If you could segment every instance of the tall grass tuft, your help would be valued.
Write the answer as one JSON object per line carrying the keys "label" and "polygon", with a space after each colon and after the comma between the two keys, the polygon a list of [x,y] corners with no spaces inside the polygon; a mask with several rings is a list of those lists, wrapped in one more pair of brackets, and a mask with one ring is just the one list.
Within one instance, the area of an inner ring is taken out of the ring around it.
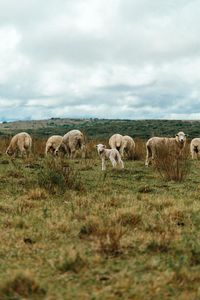
{"label": "tall grass tuft", "polygon": [[95,228],[97,229],[92,234],[96,241],[98,246],[98,251],[102,254],[108,256],[116,256],[122,253],[121,240],[125,233],[125,230],[119,225],[110,226],[107,224],[102,224],[99,228]]}
{"label": "tall grass tuft", "polygon": [[60,192],[58,193],[63,193],[68,189],[70,189],[80,191],[84,191],[84,187],[83,185],[78,171],[75,171],[70,164],[63,159],[61,158],[57,158],[49,157],[44,161],[44,165],[43,168],[38,174],[38,184],[41,188],[45,188],[49,193],[54,194]]}
{"label": "tall grass tuft", "polygon": [[22,273],[17,275],[12,279],[8,281],[3,285],[0,288],[0,299],[4,300],[15,299],[39,299],[44,299],[46,292],[46,290],[39,286],[39,284],[32,278],[28,275]]}
{"label": "tall grass tuft", "polygon": [[156,169],[159,173],[162,178],[166,180],[172,180],[178,182],[180,182],[184,180],[187,176],[189,174],[190,168],[191,163],[190,163],[188,150],[186,147],[183,151],[179,152],[175,151],[175,149],[169,146],[163,145],[161,145],[157,147],[156,151],[156,155],[154,159],[154,165]]}
{"label": "tall grass tuft", "polygon": [[139,139],[134,139],[135,143],[135,147],[134,158],[133,156],[134,160],[144,160],[145,158],[146,151],[145,142],[143,140]]}
{"label": "tall grass tuft", "polygon": [[71,271],[77,273],[83,269],[87,264],[83,257],[80,255],[78,251],[72,248],[70,249],[60,256],[59,260],[55,263],[57,264],[55,265],[58,270],[63,273]]}

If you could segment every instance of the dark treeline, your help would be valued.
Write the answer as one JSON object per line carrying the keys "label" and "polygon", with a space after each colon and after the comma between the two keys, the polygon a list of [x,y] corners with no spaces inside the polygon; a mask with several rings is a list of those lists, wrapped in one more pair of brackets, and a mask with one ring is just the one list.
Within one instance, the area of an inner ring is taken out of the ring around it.
{"label": "dark treeline", "polygon": [[129,135],[135,138],[140,138],[145,139],[154,136],[174,136],[178,131],[183,131],[187,134],[189,139],[196,137],[200,137],[200,121],[165,120],[119,120],[97,119],[55,119],[54,118],[44,121],[29,121],[19,122],[20,126],[18,126],[18,122],[4,122],[0,127],[0,136],[6,136],[11,135],[21,131],[26,131],[36,137],[43,137],[55,134],[64,135],[68,131],[74,129],[78,129],[84,132],[89,139],[98,138],[102,138],[104,139],[115,133],[119,133],[123,135]]}

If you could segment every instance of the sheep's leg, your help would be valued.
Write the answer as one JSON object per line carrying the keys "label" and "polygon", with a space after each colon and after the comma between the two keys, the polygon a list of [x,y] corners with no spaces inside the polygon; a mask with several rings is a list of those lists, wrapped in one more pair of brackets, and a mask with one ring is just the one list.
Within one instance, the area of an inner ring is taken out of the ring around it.
{"label": "sheep's leg", "polygon": [[124,147],[121,147],[120,151],[119,151],[121,155],[122,159],[124,156]]}
{"label": "sheep's leg", "polygon": [[195,159],[195,151],[193,150],[191,151],[192,159]]}
{"label": "sheep's leg", "polygon": [[81,154],[82,158],[85,158],[86,156],[86,149],[85,144],[82,144],[81,147]]}
{"label": "sheep's leg", "polygon": [[122,160],[120,159],[119,163],[122,170],[123,168],[124,170],[124,164]]}
{"label": "sheep's leg", "polygon": [[77,158],[76,157],[76,149],[72,149],[70,154],[70,158],[73,159]]}
{"label": "sheep's leg", "polygon": [[27,151],[27,157],[31,157],[30,156],[32,152],[30,148],[28,148]]}
{"label": "sheep's leg", "polygon": [[105,171],[106,169],[105,158],[102,158],[102,171]]}
{"label": "sheep's leg", "polygon": [[113,168],[116,168],[117,163],[115,159],[112,157],[110,157],[110,160],[112,164]]}
{"label": "sheep's leg", "polygon": [[48,155],[49,147],[50,146],[46,146],[45,151],[45,155],[47,156]]}
{"label": "sheep's leg", "polygon": [[20,145],[19,147],[19,151],[21,155],[22,158],[26,157],[26,148],[25,150],[24,146]]}
{"label": "sheep's leg", "polygon": [[146,154],[145,166],[149,166],[150,158],[151,154],[150,156],[150,150],[148,146],[146,148],[147,153]]}

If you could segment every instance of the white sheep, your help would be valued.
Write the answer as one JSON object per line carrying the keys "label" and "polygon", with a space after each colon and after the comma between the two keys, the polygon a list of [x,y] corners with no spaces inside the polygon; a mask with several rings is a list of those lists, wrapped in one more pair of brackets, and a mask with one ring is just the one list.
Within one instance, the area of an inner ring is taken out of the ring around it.
{"label": "white sheep", "polygon": [[110,160],[112,164],[113,168],[117,168],[116,167],[118,164],[122,170],[124,168],[124,164],[121,158],[119,151],[116,149],[106,149],[106,146],[102,144],[98,144],[97,146],[96,144],[97,151],[102,161],[102,171],[106,170],[106,162],[105,164],[106,159],[110,159]]}
{"label": "white sheep", "polygon": [[70,158],[75,158],[76,152],[78,150],[80,150],[83,158],[85,157],[85,138],[82,132],[78,130],[71,130],[63,136],[61,143],[57,148],[55,151],[55,154],[59,154],[57,153],[64,148],[66,153],[67,153]]}
{"label": "white sheep", "polygon": [[120,153],[123,158],[124,153],[123,152],[124,148],[123,150],[123,136],[120,134],[115,134],[111,136],[109,140],[109,145],[111,149],[117,149]]}
{"label": "white sheep", "polygon": [[21,132],[12,137],[12,138],[8,147],[6,151],[6,154],[11,155],[9,156],[13,155],[16,157],[19,153],[22,157],[25,156],[29,156],[31,152],[32,144],[32,140],[31,136],[27,133],[25,132]]}
{"label": "white sheep", "polygon": [[123,136],[123,141],[122,145],[123,149],[123,154],[125,151],[128,157],[129,158],[133,158],[135,151],[135,143],[133,139],[129,136],[125,135],[127,136]]}
{"label": "white sheep", "polygon": [[195,156],[197,159],[200,152],[200,138],[195,138],[193,139],[192,140],[190,144],[190,150],[192,158],[193,159],[195,159]]}
{"label": "white sheep", "polygon": [[148,166],[150,162],[150,160],[154,160],[155,157],[158,150],[159,151],[164,147],[169,150],[170,149],[176,153],[176,155],[180,155],[180,154],[184,148],[186,143],[186,136],[184,132],[179,132],[174,138],[160,137],[153,137],[148,140],[146,144],[146,152],[147,150],[145,165]]}
{"label": "white sheep", "polygon": [[46,143],[45,154],[48,155],[48,153],[54,154],[54,151],[59,147],[62,142],[62,136],[58,135],[54,135],[50,137],[49,138]]}

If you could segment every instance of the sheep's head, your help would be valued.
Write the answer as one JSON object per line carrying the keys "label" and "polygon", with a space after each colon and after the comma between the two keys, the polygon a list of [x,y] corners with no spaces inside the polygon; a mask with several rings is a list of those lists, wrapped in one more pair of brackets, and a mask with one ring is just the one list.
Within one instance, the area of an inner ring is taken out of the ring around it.
{"label": "sheep's head", "polygon": [[12,148],[10,147],[8,147],[6,151],[6,154],[10,156],[12,156],[14,154]]}
{"label": "sheep's head", "polygon": [[106,147],[106,146],[102,144],[100,144],[96,145],[96,146],[98,154],[102,154],[104,151]]}
{"label": "sheep's head", "polygon": [[184,132],[178,132],[180,133],[176,134],[176,140],[179,144],[184,145],[186,141],[186,136]]}

